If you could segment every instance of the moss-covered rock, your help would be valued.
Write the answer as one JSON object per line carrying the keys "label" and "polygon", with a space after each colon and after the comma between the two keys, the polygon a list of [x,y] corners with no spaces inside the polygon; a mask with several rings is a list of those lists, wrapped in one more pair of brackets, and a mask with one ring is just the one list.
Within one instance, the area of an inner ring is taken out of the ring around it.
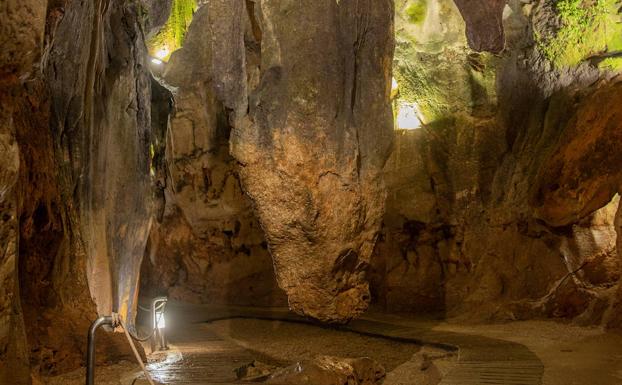
{"label": "moss-covered rock", "polygon": [[425,19],[427,12],[428,7],[427,6],[427,0],[414,0],[409,2],[406,8],[405,12],[408,17],[409,21],[414,24],[421,24]]}
{"label": "moss-covered rock", "polygon": [[152,56],[157,56],[165,60],[169,58],[171,53],[180,48],[183,44],[186,32],[192,20],[194,13],[197,8],[197,0],[173,0],[170,16],[167,22],[157,34],[153,38],[148,41],[148,45],[149,51]]}
{"label": "moss-covered rock", "polygon": [[550,12],[554,21],[546,26],[536,23],[533,28],[538,49],[558,68],[573,67],[588,59],[595,59],[601,63],[600,68],[622,69],[622,61],[608,58],[606,54],[622,50],[622,19],[619,12],[621,4],[619,0],[559,0],[553,4],[548,2],[543,4],[542,9],[546,12]]}
{"label": "moss-covered rock", "polygon": [[[449,0],[434,2],[396,1],[396,45],[394,61],[394,77],[397,81],[399,91],[394,101],[395,115],[399,116],[399,105],[416,105],[422,123],[427,124],[437,121],[451,119],[455,114],[481,115],[482,111],[489,111],[496,101],[495,92],[495,64],[493,55],[472,53],[467,44],[464,31],[465,25],[456,6]],[[425,19],[417,19],[418,23],[414,23],[417,13],[422,14],[425,7]]]}

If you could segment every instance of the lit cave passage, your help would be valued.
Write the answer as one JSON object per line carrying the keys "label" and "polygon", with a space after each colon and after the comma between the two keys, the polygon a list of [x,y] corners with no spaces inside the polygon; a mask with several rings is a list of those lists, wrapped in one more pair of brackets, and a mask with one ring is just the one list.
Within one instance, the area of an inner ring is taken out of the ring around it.
{"label": "lit cave passage", "polygon": [[620,272],[622,161],[622,5],[616,0],[99,0],[3,0],[0,13],[0,385],[244,384],[252,382],[287,385],[481,385],[485,384],[622,385],[622,290]]}

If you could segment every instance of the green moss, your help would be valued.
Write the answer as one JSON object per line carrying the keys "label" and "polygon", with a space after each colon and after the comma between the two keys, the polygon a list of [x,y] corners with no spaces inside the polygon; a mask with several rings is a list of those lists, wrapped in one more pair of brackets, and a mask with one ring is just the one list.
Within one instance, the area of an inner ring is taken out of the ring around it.
{"label": "green moss", "polygon": [[427,12],[427,0],[414,0],[410,2],[406,8],[405,12],[408,17],[409,21],[414,24],[421,24],[425,20]]}
{"label": "green moss", "polygon": [[432,121],[446,114],[449,104],[446,95],[443,91],[443,87],[436,82],[432,71],[424,66],[415,56],[414,60],[407,62],[402,62],[395,67],[394,75],[399,85],[399,101],[417,104],[423,116],[425,122]]}
{"label": "green moss", "polygon": [[167,60],[171,53],[180,48],[183,44],[186,32],[192,20],[193,15],[197,7],[197,0],[173,0],[171,14],[167,22],[153,39],[148,42],[149,51],[153,55],[158,51],[164,48],[170,53],[163,59]]}
{"label": "green moss", "polygon": [[550,61],[558,67],[568,67],[575,66],[590,57],[604,53],[622,49],[622,26],[618,10],[620,6],[620,0],[558,0],[555,6],[561,25],[556,32],[544,35],[536,31],[536,40],[539,48]]}
{"label": "green moss", "polygon": [[622,70],[622,57],[610,57],[605,59],[599,63],[598,67],[603,70],[609,70],[618,71]]}

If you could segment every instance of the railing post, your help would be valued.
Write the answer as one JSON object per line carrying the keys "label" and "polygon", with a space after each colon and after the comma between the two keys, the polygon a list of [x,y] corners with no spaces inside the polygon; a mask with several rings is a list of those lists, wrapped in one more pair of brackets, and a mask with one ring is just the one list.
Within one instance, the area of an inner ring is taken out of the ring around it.
{"label": "railing post", "polygon": [[94,385],[95,352],[95,338],[97,329],[101,326],[106,325],[113,326],[113,318],[110,316],[102,316],[93,322],[90,327],[88,332],[87,345],[87,358],[86,385]]}

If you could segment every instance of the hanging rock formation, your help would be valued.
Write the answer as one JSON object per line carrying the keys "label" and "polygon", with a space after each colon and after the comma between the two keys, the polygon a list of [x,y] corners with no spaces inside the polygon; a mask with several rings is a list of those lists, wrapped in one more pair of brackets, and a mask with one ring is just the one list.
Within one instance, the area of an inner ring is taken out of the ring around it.
{"label": "hanging rock formation", "polygon": [[[252,200],[270,246],[279,285],[286,291],[291,310],[328,322],[345,322],[366,310],[370,300],[366,271],[383,215],[385,194],[381,173],[392,143],[391,109],[388,100],[390,90],[393,38],[393,1],[326,1],[265,1],[255,3],[257,22],[261,27],[261,76],[259,84],[251,93],[248,117],[237,119],[232,134],[232,153],[241,164],[240,171],[243,186]],[[233,28],[212,36],[213,41],[232,41],[234,51],[241,51],[242,32]],[[232,90],[232,106],[238,115],[244,111],[244,104],[236,104],[236,90]],[[240,14],[229,11],[232,18]],[[240,66],[236,60],[228,65]]]}
{"label": "hanging rock formation", "polygon": [[472,49],[479,52],[484,51],[495,53],[501,52],[505,44],[505,35],[502,17],[504,8],[507,2],[506,0],[488,0],[484,1],[478,0],[454,0],[460,11],[466,23],[466,34],[469,45]]}

